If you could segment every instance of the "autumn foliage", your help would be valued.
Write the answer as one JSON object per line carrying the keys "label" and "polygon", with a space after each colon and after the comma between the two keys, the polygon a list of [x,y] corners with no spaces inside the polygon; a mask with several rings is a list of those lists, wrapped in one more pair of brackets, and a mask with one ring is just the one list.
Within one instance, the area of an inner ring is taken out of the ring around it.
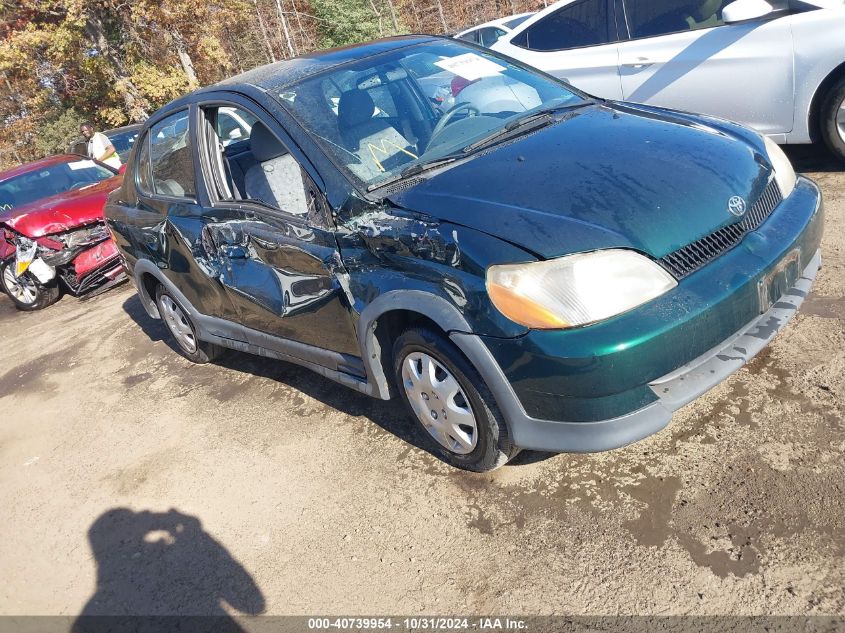
{"label": "autumn foliage", "polygon": [[0,0],[0,168],[66,149],[78,135],[78,123],[88,118],[105,129],[143,120],[160,106],[192,89],[259,65],[325,48],[402,33],[452,33],[464,27],[509,14],[542,8],[542,0],[252,0]]}

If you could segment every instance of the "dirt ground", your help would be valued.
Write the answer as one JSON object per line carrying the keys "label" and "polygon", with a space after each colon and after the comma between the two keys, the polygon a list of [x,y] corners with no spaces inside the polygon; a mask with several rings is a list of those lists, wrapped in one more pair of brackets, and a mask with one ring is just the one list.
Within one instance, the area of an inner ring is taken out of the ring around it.
{"label": "dirt ground", "polygon": [[217,364],[195,367],[169,345],[163,325],[148,318],[130,285],[83,303],[68,296],[41,314],[17,314],[4,296],[0,306],[0,615],[105,613],[434,614],[845,614],[845,245],[845,169],[815,150],[799,149],[790,154],[823,187],[827,208],[824,267],[801,313],[753,363],[701,399],[679,412],[667,430],[628,448],[597,455],[522,454],[512,464],[484,477],[454,470],[433,457],[398,404],[368,399],[298,367],[233,352]]}

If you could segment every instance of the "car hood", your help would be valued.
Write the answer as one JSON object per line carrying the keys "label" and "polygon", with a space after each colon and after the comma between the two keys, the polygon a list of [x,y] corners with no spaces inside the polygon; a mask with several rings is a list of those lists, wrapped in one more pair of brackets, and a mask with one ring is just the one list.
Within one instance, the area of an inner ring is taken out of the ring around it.
{"label": "car hood", "polygon": [[421,183],[388,197],[390,201],[400,207],[487,232],[545,258],[601,248],[632,248],[659,258],[737,220],[728,210],[728,200],[734,196],[743,196],[749,208],[761,195],[772,173],[761,139],[752,132],[726,122],[652,107],[623,104],[599,104],[571,112],[561,122],[500,145],[440,172]]}
{"label": "car hood", "polygon": [[34,238],[65,231],[96,222],[103,219],[103,210],[108,194],[121,185],[123,175],[118,175],[99,182],[83,189],[72,190],[17,207],[5,212],[0,213],[0,221],[23,235]]}

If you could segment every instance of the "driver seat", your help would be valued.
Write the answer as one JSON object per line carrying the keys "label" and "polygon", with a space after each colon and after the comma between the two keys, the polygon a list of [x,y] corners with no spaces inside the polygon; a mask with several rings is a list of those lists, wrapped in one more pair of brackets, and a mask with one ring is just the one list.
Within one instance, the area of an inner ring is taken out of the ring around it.
{"label": "driver seat", "polygon": [[359,158],[359,163],[348,165],[349,169],[366,181],[370,181],[382,173],[417,158],[416,149],[412,143],[391,125],[391,119],[374,116],[375,106],[373,99],[365,90],[355,88],[341,94],[338,105],[338,123],[340,136],[346,149]]}

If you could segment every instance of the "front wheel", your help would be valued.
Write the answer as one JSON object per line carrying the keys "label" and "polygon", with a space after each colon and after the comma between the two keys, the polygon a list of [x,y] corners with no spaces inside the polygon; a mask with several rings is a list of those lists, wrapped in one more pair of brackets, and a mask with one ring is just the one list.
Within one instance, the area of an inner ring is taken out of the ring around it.
{"label": "front wheel", "polygon": [[822,134],[827,145],[839,159],[845,161],[845,76],[832,87],[822,104],[820,121]]}
{"label": "front wheel", "polygon": [[187,312],[162,284],[156,288],[156,300],[160,316],[164,322],[184,356],[195,363],[202,364],[210,362],[222,354],[223,348],[208,342],[199,340],[196,334],[196,329],[189,317]]}
{"label": "front wheel", "polygon": [[518,452],[511,440],[507,427],[491,393],[473,367],[453,344],[441,334],[428,329],[421,328],[405,331],[393,345],[394,377],[402,398],[427,435],[437,453],[447,462],[456,467],[477,472],[491,471],[503,465]]}
{"label": "front wheel", "polygon": [[4,290],[9,296],[18,310],[25,311],[36,311],[47,307],[57,301],[60,295],[60,288],[56,285],[45,285],[38,281],[31,272],[26,271],[19,277],[14,276],[14,261],[10,260],[4,264],[0,264],[0,281]]}

